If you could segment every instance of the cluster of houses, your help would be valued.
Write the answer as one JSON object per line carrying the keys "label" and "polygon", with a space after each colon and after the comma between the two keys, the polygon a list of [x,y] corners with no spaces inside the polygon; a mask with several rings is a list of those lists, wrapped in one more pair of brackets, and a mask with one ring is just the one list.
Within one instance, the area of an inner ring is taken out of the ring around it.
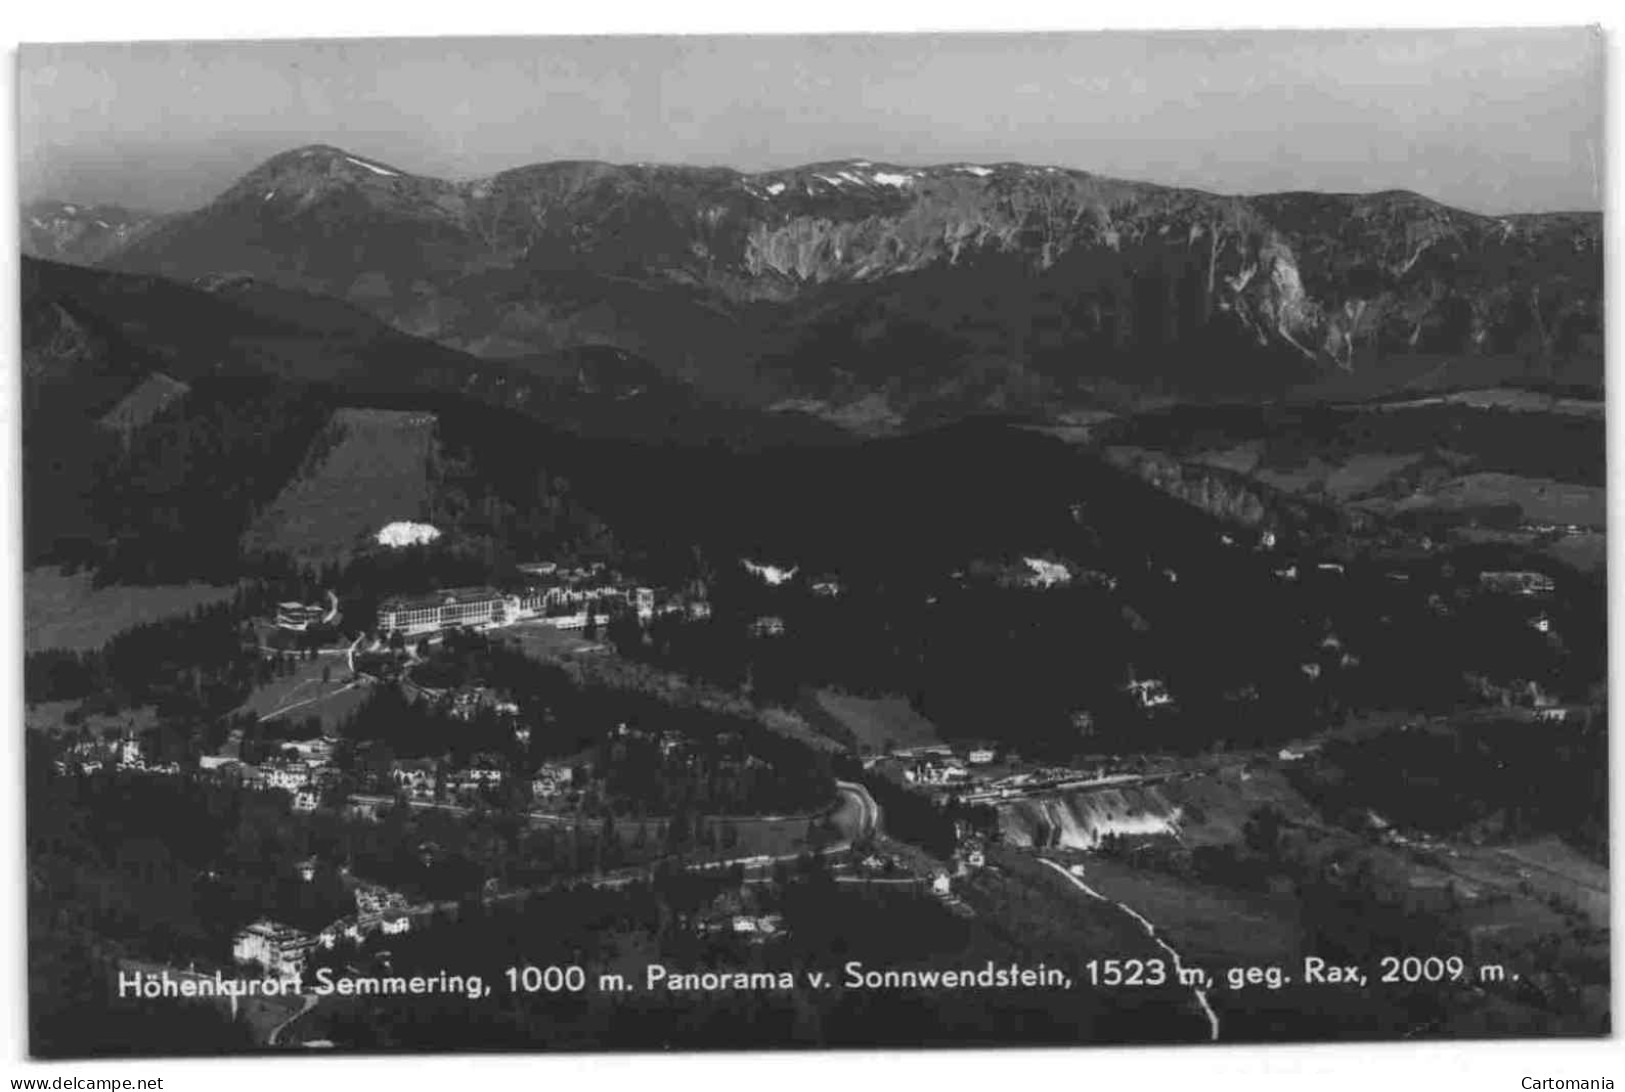
{"label": "cluster of houses", "polygon": [[787,935],[783,914],[773,912],[762,912],[748,890],[725,891],[698,913],[693,920],[694,930],[703,936],[732,936],[754,944],[764,943]]}
{"label": "cluster of houses", "polygon": [[516,718],[520,712],[518,704],[509,698],[483,686],[468,686],[449,691],[420,686],[416,689],[424,696],[432,700],[444,701],[446,714],[454,719],[466,722],[472,721],[482,713],[488,712],[500,717]]}
{"label": "cluster of houses", "polygon": [[[257,764],[244,763],[226,756],[205,756],[200,763],[203,769],[239,779],[246,787],[287,792],[293,799],[294,811],[309,812],[318,808],[323,791],[340,779],[340,772],[330,764],[331,742],[323,739],[287,744],[301,753],[299,758],[280,755]],[[444,769],[433,759],[394,759],[385,773],[375,776],[371,788],[388,793],[384,801],[403,794],[410,802],[424,804],[444,800],[464,799],[504,784],[508,775],[500,756],[476,755],[467,767]],[[557,784],[569,784],[551,773],[546,781],[551,796]]]}
{"label": "cluster of houses", "polygon": [[1556,695],[1549,693],[1535,680],[1515,680],[1505,685],[1498,684],[1483,675],[1469,674],[1464,678],[1469,686],[1482,698],[1533,721],[1544,723],[1564,723],[1573,716],[1583,716],[1583,710],[1566,707]]}
{"label": "cluster of houses", "polygon": [[970,748],[962,758],[946,747],[936,747],[909,752],[904,756],[907,760],[902,772],[907,783],[936,787],[968,784],[972,779],[971,766],[985,766],[995,761],[995,752],[991,747],[980,746]]}
{"label": "cluster of houses", "polygon": [[225,753],[201,756],[199,760],[199,770],[237,780],[247,788],[284,791],[292,797],[294,810],[308,813],[317,809],[323,791],[340,779],[340,771],[332,764],[333,742],[323,737],[284,743],[280,752],[257,763],[246,762]]}
{"label": "cluster of houses", "polygon": [[410,931],[412,910],[404,896],[386,889],[359,884],[354,891],[356,913],[336,921],[314,934],[264,918],[257,920],[234,935],[232,953],[235,963],[259,965],[269,977],[285,979],[302,975],[316,949],[334,950],[341,941],[358,944],[373,935],[394,936]]}
{"label": "cluster of houses", "polygon": [[962,761],[952,757],[944,758],[926,757],[917,760],[903,770],[904,778],[911,784],[930,786],[942,786],[967,783],[970,779],[970,771]]}
{"label": "cluster of houses", "polygon": [[1535,534],[1561,536],[1571,536],[1589,533],[1594,529],[1584,525],[1572,523],[1560,524],[1545,522],[1525,522],[1519,528],[1524,531]]}
{"label": "cluster of houses", "polygon": [[[362,818],[375,819],[403,795],[410,805],[468,802],[479,797],[487,789],[508,784],[509,774],[494,758],[478,758],[467,768],[442,770],[436,761],[428,759],[400,760],[392,763],[388,773],[370,787],[370,791],[352,794],[348,801],[348,812]],[[529,790],[536,804],[557,804],[576,788],[575,768],[563,763],[543,763],[529,780]]]}
{"label": "cluster of houses", "polygon": [[74,773],[89,774],[105,769],[160,775],[177,775],[181,772],[178,762],[150,763],[146,760],[140,739],[130,734],[113,741],[86,740],[75,743],[54,759],[53,766],[57,772],[65,774]]}
{"label": "cluster of houses", "polygon": [[755,943],[764,943],[786,933],[782,914],[759,914],[737,913],[729,915],[704,917],[697,922],[697,931],[704,935],[734,935]]}
{"label": "cluster of houses", "polygon": [[[486,789],[500,787],[508,782],[508,773],[499,756],[477,754],[467,767],[442,770],[436,760],[426,759],[397,760],[391,764],[385,787],[415,803],[430,803],[440,800],[457,800],[479,795]],[[532,797],[539,801],[556,801],[572,790],[575,784],[575,770],[565,763],[543,763],[529,781]]]}

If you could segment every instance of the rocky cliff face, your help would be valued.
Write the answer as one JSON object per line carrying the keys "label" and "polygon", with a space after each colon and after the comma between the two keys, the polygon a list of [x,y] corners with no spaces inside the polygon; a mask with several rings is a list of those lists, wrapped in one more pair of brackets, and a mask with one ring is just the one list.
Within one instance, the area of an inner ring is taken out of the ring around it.
{"label": "rocky cliff face", "polygon": [[514,356],[588,343],[611,343],[693,379],[767,371],[801,395],[901,398],[922,388],[980,399],[991,384],[1007,399],[1013,383],[1044,391],[1104,372],[1135,376],[1170,366],[1232,368],[1248,353],[1310,368],[1356,369],[1365,355],[1414,352],[1548,356],[1594,350],[1601,331],[1600,215],[1487,217],[1448,208],[1414,194],[1221,196],[1018,164],[905,167],[854,160],[750,175],[722,169],[551,162],[461,184],[419,177],[331,148],[313,146],[271,159],[210,205],[132,238],[107,259],[112,266],[188,278],[238,271],[349,299],[409,331],[477,352]]}

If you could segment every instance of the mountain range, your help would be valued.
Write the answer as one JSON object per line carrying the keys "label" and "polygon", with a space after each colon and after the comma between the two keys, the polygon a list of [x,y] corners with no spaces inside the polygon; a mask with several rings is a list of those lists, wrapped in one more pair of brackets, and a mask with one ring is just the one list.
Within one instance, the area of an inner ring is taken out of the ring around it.
{"label": "mountain range", "polygon": [[[1349,374],[1412,377],[1394,361],[1462,361],[1517,358],[1529,374],[1547,379],[1577,361],[1601,363],[1601,214],[1487,216],[1451,208],[1411,192],[1224,196],[1017,162],[908,167],[855,159],[749,174],[721,168],[550,162],[460,182],[421,176],[322,144],[271,157],[199,210],[164,216],[44,202],[23,210],[25,253],[236,293],[248,286],[339,302],[408,336],[523,375],[597,383],[579,365],[584,358],[684,386],[706,399],[809,412],[858,430],[889,430],[919,418],[976,411],[1047,411],[1159,395],[1266,397]],[[1402,380],[1378,378],[1371,394]]]}

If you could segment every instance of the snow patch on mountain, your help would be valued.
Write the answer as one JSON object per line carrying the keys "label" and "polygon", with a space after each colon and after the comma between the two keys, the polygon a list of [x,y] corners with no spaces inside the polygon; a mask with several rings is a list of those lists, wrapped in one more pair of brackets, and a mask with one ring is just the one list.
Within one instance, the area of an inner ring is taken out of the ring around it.
{"label": "snow patch on mountain", "polygon": [[353,157],[348,156],[344,157],[351,163],[364,168],[375,174],[386,177],[398,177],[398,172],[387,169],[381,167]]}

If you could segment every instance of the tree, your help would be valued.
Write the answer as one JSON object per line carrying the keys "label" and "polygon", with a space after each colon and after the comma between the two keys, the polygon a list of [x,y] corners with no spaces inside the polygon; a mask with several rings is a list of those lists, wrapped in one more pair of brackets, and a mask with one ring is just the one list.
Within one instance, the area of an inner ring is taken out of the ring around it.
{"label": "tree", "polygon": [[1242,828],[1244,839],[1249,848],[1266,857],[1273,858],[1279,854],[1285,822],[1285,815],[1273,805],[1267,805],[1253,812]]}

